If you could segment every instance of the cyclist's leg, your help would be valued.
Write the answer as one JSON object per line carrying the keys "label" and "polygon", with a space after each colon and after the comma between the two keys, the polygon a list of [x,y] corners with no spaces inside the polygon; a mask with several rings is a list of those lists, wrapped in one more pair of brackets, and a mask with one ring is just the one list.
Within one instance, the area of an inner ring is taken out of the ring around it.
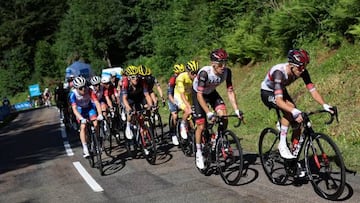
{"label": "cyclist's leg", "polygon": [[[79,134],[83,149],[83,155],[84,157],[88,157],[89,156],[88,145],[87,147],[86,132],[86,125],[85,123],[81,123],[80,120],[77,120],[77,121],[80,125],[80,132]],[[85,109],[80,107],[77,107],[77,111],[80,113],[83,118],[87,119],[88,117],[88,113],[89,109]]]}
{"label": "cyclist's leg", "polygon": [[[215,89],[207,98],[207,101],[219,116],[227,115],[226,105],[225,104],[222,98]],[[228,120],[229,119],[225,118],[223,120],[224,123],[223,124],[224,129],[223,130],[227,129]]]}
{"label": "cyclist's leg", "polygon": [[173,145],[177,145],[179,144],[178,139],[176,135],[176,124],[178,115],[178,111],[177,106],[169,101],[168,100],[168,104],[171,116],[170,119],[169,128],[170,126],[169,133],[169,137],[171,137]]}
{"label": "cyclist's leg", "polygon": [[202,156],[201,141],[201,137],[203,130],[204,132],[206,121],[206,115],[204,111],[200,105],[197,99],[196,92],[194,91],[193,90],[192,99],[194,107],[195,122],[197,126],[195,132],[196,155],[196,164],[199,169],[203,169],[205,168],[203,154]]}
{"label": "cyclist's leg", "polygon": [[182,115],[180,127],[180,134],[183,139],[187,139],[187,119],[191,114],[191,106],[188,107],[182,99],[180,95],[176,95],[175,94],[174,99],[179,109],[182,110],[183,114]]}

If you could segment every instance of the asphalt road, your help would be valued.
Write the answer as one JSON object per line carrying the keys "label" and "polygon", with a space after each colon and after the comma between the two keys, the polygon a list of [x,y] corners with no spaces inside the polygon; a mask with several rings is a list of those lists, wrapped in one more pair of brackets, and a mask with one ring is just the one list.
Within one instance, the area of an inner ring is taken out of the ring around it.
{"label": "asphalt road", "polygon": [[[180,149],[171,145],[159,146],[161,151],[155,165],[150,165],[143,159],[129,159],[124,148],[118,147],[111,157],[106,157],[104,161],[105,176],[101,176],[97,170],[90,167],[86,159],[82,158],[82,151],[78,137],[73,134],[66,134],[60,124],[59,115],[56,108],[45,108],[21,113],[14,121],[0,130],[0,202],[18,203],[37,202],[148,202],[270,202],[330,202],[316,195],[310,182],[297,186],[292,185],[284,186],[273,185],[265,176],[256,153],[246,153],[245,158],[247,169],[246,174],[236,186],[230,186],[225,184],[219,175],[215,174],[204,176],[195,167],[194,158],[184,156]],[[360,202],[360,176],[347,175],[347,184],[343,195],[339,201],[346,202]]]}

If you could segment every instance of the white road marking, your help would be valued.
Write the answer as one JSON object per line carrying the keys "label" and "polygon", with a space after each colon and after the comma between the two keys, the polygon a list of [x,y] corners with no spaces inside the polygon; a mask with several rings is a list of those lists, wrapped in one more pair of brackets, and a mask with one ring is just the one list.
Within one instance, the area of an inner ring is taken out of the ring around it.
{"label": "white road marking", "polygon": [[74,156],[74,154],[68,141],[67,142],[67,137],[65,129],[65,125],[61,122],[60,127],[61,127],[60,129],[61,131],[61,135],[63,139],[63,144],[66,152],[68,156]]}
{"label": "white road marking", "polygon": [[80,174],[84,179],[89,186],[91,187],[94,192],[103,192],[104,190],[92,177],[85,169],[81,164],[80,162],[73,162],[73,164]]}

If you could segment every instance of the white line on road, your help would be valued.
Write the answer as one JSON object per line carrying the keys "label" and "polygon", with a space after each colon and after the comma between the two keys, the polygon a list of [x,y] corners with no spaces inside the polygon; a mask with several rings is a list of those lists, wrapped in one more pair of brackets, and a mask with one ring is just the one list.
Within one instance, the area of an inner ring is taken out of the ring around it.
{"label": "white line on road", "polygon": [[80,162],[73,162],[73,164],[80,174],[84,179],[89,186],[96,192],[100,192],[104,191],[103,189],[92,177],[85,169],[81,164]]}
{"label": "white line on road", "polygon": [[65,148],[65,150],[68,156],[73,156],[74,154],[68,141],[66,141],[67,137],[65,130],[65,126],[62,122],[60,125],[61,135],[63,139],[63,144]]}

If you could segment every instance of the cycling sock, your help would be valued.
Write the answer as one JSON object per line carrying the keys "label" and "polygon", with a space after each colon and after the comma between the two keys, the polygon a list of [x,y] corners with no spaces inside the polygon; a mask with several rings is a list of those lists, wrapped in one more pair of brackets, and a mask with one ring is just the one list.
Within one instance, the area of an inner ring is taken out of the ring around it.
{"label": "cycling sock", "polygon": [[196,144],[196,148],[198,152],[201,151],[201,144]]}
{"label": "cycling sock", "polygon": [[87,148],[87,143],[82,143],[83,148]]}
{"label": "cycling sock", "polygon": [[281,125],[283,126],[281,126],[280,135],[280,144],[282,144],[286,145],[286,139],[288,128],[288,126]]}

